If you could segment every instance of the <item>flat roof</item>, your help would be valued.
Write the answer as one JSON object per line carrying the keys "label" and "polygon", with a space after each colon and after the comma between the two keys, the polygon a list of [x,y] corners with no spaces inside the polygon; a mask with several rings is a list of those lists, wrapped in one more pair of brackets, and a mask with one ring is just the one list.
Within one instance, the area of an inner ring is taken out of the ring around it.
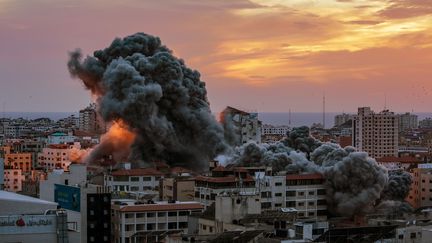
{"label": "flat roof", "polygon": [[176,202],[178,203],[173,203],[153,204],[149,204],[129,205],[125,206],[117,205],[112,205],[112,207],[117,209],[122,212],[137,212],[158,211],[167,211],[188,210],[203,210],[205,206],[201,204],[196,202]]}

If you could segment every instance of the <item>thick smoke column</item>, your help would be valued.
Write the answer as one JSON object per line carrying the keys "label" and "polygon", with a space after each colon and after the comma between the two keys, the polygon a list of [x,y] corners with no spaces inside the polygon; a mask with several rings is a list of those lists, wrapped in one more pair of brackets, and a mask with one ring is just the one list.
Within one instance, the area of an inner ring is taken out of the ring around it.
{"label": "thick smoke column", "polygon": [[378,165],[375,160],[371,158],[364,152],[353,152],[330,168],[324,170],[324,175],[327,180],[327,191],[329,207],[335,214],[349,216],[359,213],[364,213],[373,206],[372,204],[379,198],[388,181],[387,172],[384,168]]}
{"label": "thick smoke column", "polygon": [[[159,160],[164,161],[171,165],[182,166],[194,169],[202,169],[206,167],[209,159],[226,150],[227,146],[224,140],[224,131],[211,114],[204,82],[200,81],[200,74],[196,71],[189,69],[182,60],[172,55],[172,51],[162,45],[159,38],[142,33],[138,33],[122,39],[116,38],[108,48],[94,52],[94,56],[88,56],[83,62],[79,51],[71,53],[68,65],[71,75],[82,80],[86,88],[90,90],[97,97],[99,113],[106,122],[121,120],[135,136],[131,149],[130,160],[148,162]],[[99,149],[100,155],[105,153]]]}

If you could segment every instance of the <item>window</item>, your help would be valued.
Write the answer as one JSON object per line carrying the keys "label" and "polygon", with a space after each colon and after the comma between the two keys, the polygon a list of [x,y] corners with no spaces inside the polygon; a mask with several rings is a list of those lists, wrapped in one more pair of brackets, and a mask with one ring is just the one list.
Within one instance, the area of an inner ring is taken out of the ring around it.
{"label": "window", "polygon": [[137,186],[131,186],[130,189],[132,191],[139,191],[139,187]]}
{"label": "window", "polygon": [[148,218],[155,217],[155,213],[147,213],[147,216]]}
{"label": "window", "polygon": [[313,201],[309,201],[308,204],[308,206],[314,206],[315,204],[315,202]]}
{"label": "window", "polygon": [[143,177],[143,181],[151,181],[151,177]]}
{"label": "window", "polygon": [[305,205],[305,203],[303,202],[298,202],[298,206],[301,207]]}
{"label": "window", "polygon": [[301,192],[298,192],[298,196],[304,196],[304,192],[303,191],[299,191]]}
{"label": "window", "polygon": [[275,197],[282,197],[282,193],[275,193]]}
{"label": "window", "polygon": [[326,194],[326,190],[324,189],[318,189],[318,190],[317,194],[320,195],[325,195]]}
{"label": "window", "polygon": [[296,191],[286,191],[286,196],[288,197],[295,196],[296,195]]}
{"label": "window", "polygon": [[168,216],[177,216],[177,212],[175,211],[173,212],[168,212]]}
{"label": "window", "polygon": [[175,222],[170,222],[172,223],[168,223],[168,229],[176,229],[177,227],[177,223]]}
{"label": "window", "polygon": [[314,217],[315,216],[315,212],[309,212],[308,215],[310,217]]}
{"label": "window", "polygon": [[308,195],[315,195],[315,191],[310,191],[309,190]]}
{"label": "window", "polygon": [[207,226],[206,225],[202,225],[202,229],[205,230],[207,229]]}
{"label": "window", "polygon": [[412,239],[416,238],[416,233],[414,232],[410,234],[410,238]]}
{"label": "window", "polygon": [[158,212],[157,215],[159,217],[165,217],[166,216],[166,212]]}
{"label": "window", "polygon": [[139,181],[139,177],[130,177],[130,181],[136,181],[134,182]]}
{"label": "window", "polygon": [[133,218],[134,216],[134,214],[132,213],[126,213],[125,216],[125,218]]}
{"label": "window", "polygon": [[286,207],[295,207],[296,202],[294,201],[287,201],[286,203]]}
{"label": "window", "polygon": [[144,218],[145,217],[145,213],[137,213],[136,216],[138,218]]}
{"label": "window", "polygon": [[277,182],[276,181],[275,186],[282,186],[282,182]]}
{"label": "window", "polygon": [[188,216],[189,214],[189,212],[187,211],[180,211],[179,214],[179,216]]}

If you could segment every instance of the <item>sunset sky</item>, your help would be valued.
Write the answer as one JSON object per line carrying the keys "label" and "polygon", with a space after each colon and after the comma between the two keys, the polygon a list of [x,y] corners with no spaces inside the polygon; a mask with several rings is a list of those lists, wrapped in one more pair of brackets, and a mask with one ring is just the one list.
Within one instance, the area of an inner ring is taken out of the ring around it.
{"label": "sunset sky", "polygon": [[4,104],[6,111],[76,111],[87,105],[91,99],[88,91],[84,90],[80,82],[71,78],[66,67],[68,52],[80,47],[85,54],[92,54],[93,50],[106,47],[115,38],[141,32],[159,36],[164,44],[174,51],[175,55],[183,58],[188,66],[199,71],[207,85],[208,96],[213,111],[217,112],[227,105],[249,110],[273,112],[294,111],[312,112],[321,110],[322,94],[326,94],[327,110],[337,112],[353,112],[360,106],[370,106],[376,110],[382,109],[386,98],[388,107],[395,111],[417,111],[432,112],[432,1],[428,0],[216,0],[162,0],[158,1],[126,0],[67,1],[63,0],[0,0],[0,104]]}

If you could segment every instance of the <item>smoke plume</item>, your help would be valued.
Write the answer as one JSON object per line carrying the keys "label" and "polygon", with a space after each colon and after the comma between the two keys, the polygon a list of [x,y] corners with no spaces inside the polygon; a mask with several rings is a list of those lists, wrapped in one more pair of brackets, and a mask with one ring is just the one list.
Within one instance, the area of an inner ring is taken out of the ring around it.
{"label": "smoke plume", "polygon": [[[206,169],[209,159],[226,150],[227,146],[224,140],[224,130],[211,114],[204,82],[200,80],[200,74],[186,66],[183,60],[173,56],[172,51],[163,45],[159,38],[142,33],[138,33],[122,39],[117,38],[105,49],[95,51],[93,56],[87,56],[83,62],[80,51],[71,52],[68,64],[69,70],[72,76],[81,79],[86,88],[96,96],[101,117],[107,122],[122,120],[128,130],[136,135],[130,148],[129,159],[149,163],[160,160],[164,161],[173,166],[182,166],[194,169]],[[91,156],[93,160],[111,151],[106,151],[102,143]]]}
{"label": "smoke plume", "polygon": [[237,148],[231,162],[241,166],[273,165],[273,171],[280,171],[285,170],[289,173],[321,173],[326,179],[327,198],[328,208],[333,215],[346,216],[369,213],[374,211],[388,213],[400,210],[407,211],[410,207],[404,200],[410,189],[411,178],[408,172],[389,172],[364,152],[355,152],[355,148],[349,146],[342,149],[338,144],[330,143],[322,143],[309,136],[309,131],[305,127],[293,130],[286,139],[273,145],[249,143]]}

